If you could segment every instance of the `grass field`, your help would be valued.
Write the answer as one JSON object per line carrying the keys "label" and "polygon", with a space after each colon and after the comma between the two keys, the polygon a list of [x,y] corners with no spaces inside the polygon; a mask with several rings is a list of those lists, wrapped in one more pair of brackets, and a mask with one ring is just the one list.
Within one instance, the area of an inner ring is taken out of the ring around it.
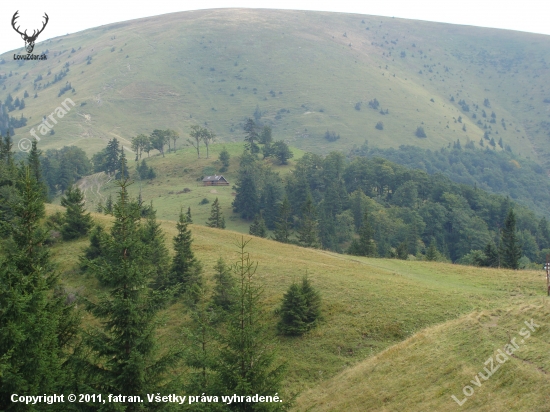
{"label": "grass field", "polygon": [[[307,273],[322,295],[323,322],[318,327],[301,338],[279,338],[280,356],[287,362],[289,372],[285,381],[286,393],[300,393],[294,410],[360,411],[365,410],[444,410],[459,407],[450,397],[454,394],[462,400],[461,391],[478,370],[483,370],[483,362],[493,351],[507,343],[507,334],[516,335],[523,321],[533,318],[542,326],[523,347],[493,378],[476,391],[463,407],[469,410],[543,410],[547,397],[538,391],[549,386],[546,371],[548,367],[548,325],[550,310],[545,295],[545,281],[540,271],[519,271],[475,268],[450,264],[353,257],[278,243],[267,239],[253,238],[249,248],[252,259],[259,262],[258,274],[265,291],[265,308],[271,315],[274,333],[277,319],[273,312],[279,305],[283,294],[291,283]],[[220,257],[233,262],[236,258],[235,242],[243,235],[231,230],[219,230],[192,224],[195,252],[204,264],[206,277],[211,282],[215,261]],[[87,242],[83,240],[54,246],[54,254],[67,289],[91,296],[97,292],[95,281],[73,270],[78,261],[78,255]],[[182,306],[176,303],[166,313],[166,324],[162,334],[175,340],[184,318]],[[161,221],[169,245],[176,232],[172,221]],[[109,225],[110,216],[93,214],[96,221]],[[48,205],[48,212],[59,210],[60,206]],[[537,392],[536,396],[523,399],[531,392]]]}
{"label": "grass field", "polygon": [[[219,143],[210,146],[209,159],[201,150],[201,158],[197,157],[196,150],[192,147],[179,148],[176,152],[166,153],[164,158],[157,154],[145,158],[148,166],[153,167],[158,177],[151,180],[140,181],[139,176],[135,170],[134,155],[130,153],[128,162],[133,183],[129,188],[130,195],[137,198],[141,192],[144,203],[153,202],[158,218],[177,221],[181,207],[186,212],[190,206],[194,223],[204,225],[210,214],[213,201],[218,198],[224,214],[227,229],[248,233],[249,224],[231,212],[235,192],[233,187],[236,182],[239,160],[244,148],[244,143]],[[100,201],[104,206],[109,195],[116,201],[117,189],[115,180],[111,180],[104,174],[87,177],[77,183],[85,193],[87,210],[95,211]],[[285,165],[279,165],[270,159],[264,160],[271,163],[272,170],[283,176],[292,170],[296,161],[305,154],[301,149],[291,148],[295,156]],[[229,181],[230,185],[214,187],[202,185],[202,176],[221,174]],[[225,147],[231,155],[230,166],[227,172],[220,173],[219,170],[222,166],[218,159],[220,151]],[[205,197],[210,203],[199,204]],[[190,191],[183,192],[187,187]],[[60,197],[55,202],[59,204]]]}
{"label": "grass field", "polygon": [[[224,142],[241,141],[243,121],[258,109],[262,115],[260,121],[273,126],[274,136],[304,150],[325,153],[334,150],[346,151],[368,139],[372,146],[395,147],[406,143],[436,150],[458,139],[478,143],[486,130],[497,141],[501,138],[517,153],[545,162],[547,158],[548,116],[546,81],[549,73],[550,45],[547,36],[507,31],[354,14],[269,10],[220,9],[184,12],[108,25],[38,43],[35,52],[49,51],[48,61],[13,61],[10,53],[2,55],[0,99],[4,101],[7,95],[22,98],[25,90],[29,93],[24,110],[9,113],[16,118],[25,113],[29,125],[16,130],[15,142],[24,137],[69,96],[77,105],[54,126],[55,135],[40,136],[42,149],[76,143],[91,154],[105,145],[107,140],[116,137],[126,144],[135,135],[169,127],[186,137],[192,124],[208,125]],[[322,137],[327,130],[340,134],[341,140],[331,143]],[[424,126],[428,138],[421,139],[414,136],[417,126]],[[60,89],[68,81],[75,90],[59,96]],[[60,81],[52,83],[67,63],[69,70]],[[376,97],[381,106],[375,111],[367,104]],[[384,130],[374,129],[378,120],[384,123]],[[495,114],[494,124],[490,122],[493,110]]]}

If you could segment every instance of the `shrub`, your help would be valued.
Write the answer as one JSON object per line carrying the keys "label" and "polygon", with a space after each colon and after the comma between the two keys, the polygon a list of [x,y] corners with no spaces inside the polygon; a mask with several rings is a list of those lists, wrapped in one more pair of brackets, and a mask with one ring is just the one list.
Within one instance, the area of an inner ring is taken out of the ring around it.
{"label": "shrub", "polygon": [[376,125],[375,128],[379,130],[383,130],[384,126],[383,127],[383,122],[379,121]]}
{"label": "shrub", "polygon": [[330,131],[330,132],[327,130],[324,136],[329,142],[333,142],[341,138],[339,134],[337,135],[334,131]]}
{"label": "shrub", "polygon": [[380,104],[378,100],[375,98],[372,100],[368,102],[370,103],[368,103],[371,108],[375,110],[378,110]]}
{"label": "shrub", "polygon": [[210,203],[208,199],[207,198],[203,198],[200,202],[199,204],[202,205]]}
{"label": "shrub", "polygon": [[420,138],[426,138],[427,136],[422,126],[418,126],[416,130],[415,135]]}

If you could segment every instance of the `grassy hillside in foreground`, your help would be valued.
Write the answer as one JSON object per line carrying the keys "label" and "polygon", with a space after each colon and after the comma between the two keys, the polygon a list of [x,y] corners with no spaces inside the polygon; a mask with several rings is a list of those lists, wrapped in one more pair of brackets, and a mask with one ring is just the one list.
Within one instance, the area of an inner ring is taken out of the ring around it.
{"label": "grassy hillside in foreground", "polygon": [[[540,272],[484,269],[448,264],[351,257],[312,249],[307,249],[254,237],[249,249],[252,259],[258,261],[259,280],[265,289],[266,309],[272,314],[273,334],[277,319],[273,312],[279,305],[283,294],[294,279],[299,279],[307,271],[312,282],[322,292],[324,320],[318,328],[300,338],[280,338],[280,353],[288,363],[290,371],[284,384],[289,392],[299,392],[317,386],[326,380],[400,342],[425,328],[459,318],[471,312],[538,303],[544,298],[544,279]],[[234,261],[236,257],[235,241],[241,234],[227,230],[219,230],[192,224],[195,252],[204,264],[206,277],[211,284],[214,264],[220,256],[229,261]],[[95,280],[75,270],[81,250],[89,243],[85,240],[54,245],[53,255],[62,273],[62,280],[68,291],[93,296],[98,292]],[[180,328],[185,318],[182,305],[178,303],[167,309],[165,326],[160,334],[171,339],[181,339]],[[173,222],[161,221],[162,227],[166,234],[169,247],[176,232]],[[108,216],[93,214],[95,221],[108,225],[111,220]],[[466,347],[476,348],[479,340],[473,339],[464,343]],[[47,205],[48,213],[63,209],[54,205]],[[428,361],[419,356],[412,368]]]}
{"label": "grassy hillside in foreground", "polygon": [[[548,401],[550,362],[548,355],[550,348],[550,305],[545,297],[536,304],[516,305],[502,309],[472,313],[455,320],[423,330],[410,338],[355,366],[322,383],[298,398],[295,410],[300,411],[529,411],[548,411]],[[499,355],[500,364],[495,358],[513,338],[519,348],[507,359]],[[520,331],[532,320],[539,326],[528,338],[520,336]],[[479,376],[480,371],[487,378],[486,366],[489,371],[496,369],[493,375],[486,380]],[[462,393],[464,386],[470,386],[474,391],[466,389],[469,398]],[[492,356],[494,364],[484,363]],[[462,405],[453,400],[453,394]]]}
{"label": "grassy hillside in foreground", "polygon": [[[54,126],[55,135],[40,136],[42,149],[76,143],[92,154],[106,144],[107,139],[116,137],[126,144],[132,136],[168,126],[186,137],[192,124],[208,125],[223,141],[240,141],[242,121],[257,109],[263,122],[273,127],[275,139],[283,139],[294,146],[319,153],[349,149],[367,139],[376,147],[396,147],[402,144],[411,144],[426,148],[438,148],[457,140],[479,142],[485,132],[511,146],[513,152],[546,162],[548,158],[548,87],[550,44],[548,36],[500,30],[353,14],[275,10],[218,9],[183,12],[107,25],[37,43],[35,53],[48,52],[48,61],[14,61],[11,52],[0,56],[0,100],[4,102],[8,94],[21,99],[27,90],[24,110],[15,110],[8,115],[18,118],[23,114],[28,118],[28,125],[17,129],[15,142],[24,137],[69,96],[77,105]],[[327,130],[335,131],[342,138],[332,144],[322,137]],[[427,138],[414,137],[418,126],[425,128]],[[381,105],[374,110],[367,104],[375,99]],[[60,94],[67,81],[74,90]],[[383,130],[374,129],[378,121],[384,122]]]}

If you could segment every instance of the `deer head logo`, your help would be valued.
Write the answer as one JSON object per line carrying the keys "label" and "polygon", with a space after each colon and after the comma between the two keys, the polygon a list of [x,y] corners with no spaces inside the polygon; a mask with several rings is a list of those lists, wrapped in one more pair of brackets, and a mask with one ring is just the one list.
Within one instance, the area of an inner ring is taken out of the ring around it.
{"label": "deer head logo", "polygon": [[32,53],[34,46],[36,40],[39,34],[43,31],[47,24],[49,20],[48,14],[44,13],[45,22],[43,22],[43,27],[39,30],[33,30],[33,34],[31,36],[27,35],[27,29],[23,32],[19,31],[19,25],[16,29],[15,23],[16,25],[16,20],[19,16],[18,15],[18,10],[13,16],[12,21],[12,26],[17,33],[21,35],[22,38],[25,42],[25,47],[28,54]]}

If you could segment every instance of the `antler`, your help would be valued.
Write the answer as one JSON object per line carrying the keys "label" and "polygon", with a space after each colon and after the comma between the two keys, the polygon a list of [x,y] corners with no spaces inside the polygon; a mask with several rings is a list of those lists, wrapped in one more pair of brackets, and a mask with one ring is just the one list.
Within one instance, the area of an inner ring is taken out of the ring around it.
{"label": "antler", "polygon": [[18,11],[16,11],[12,18],[12,26],[17,33],[23,36],[26,36],[26,31],[23,33],[19,31],[19,25],[16,29],[16,26],[15,28],[16,20],[19,16],[18,15]]}
{"label": "antler", "polygon": [[47,13],[43,13],[46,15],[42,16],[45,18],[45,23],[44,21],[43,26],[35,35],[33,32],[33,37],[37,37],[44,29],[46,26],[49,20]]}

